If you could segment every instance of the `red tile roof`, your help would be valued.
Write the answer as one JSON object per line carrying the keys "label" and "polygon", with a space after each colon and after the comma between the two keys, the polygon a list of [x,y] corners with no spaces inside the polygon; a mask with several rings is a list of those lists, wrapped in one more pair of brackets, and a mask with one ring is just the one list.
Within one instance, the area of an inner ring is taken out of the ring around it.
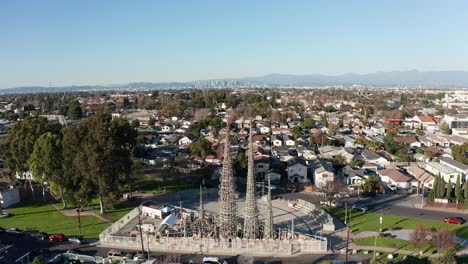
{"label": "red tile roof", "polygon": [[418,116],[418,117],[422,122],[427,123],[435,122],[433,118],[429,116]]}

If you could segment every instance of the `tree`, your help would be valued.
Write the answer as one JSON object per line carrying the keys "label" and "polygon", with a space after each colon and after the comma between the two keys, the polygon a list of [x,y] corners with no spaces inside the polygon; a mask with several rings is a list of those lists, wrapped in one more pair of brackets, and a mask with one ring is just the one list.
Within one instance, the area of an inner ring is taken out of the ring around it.
{"label": "tree", "polygon": [[380,181],[378,177],[376,176],[370,176],[362,182],[360,186],[359,186],[362,191],[370,191],[368,192],[379,190],[380,188]]}
{"label": "tree", "polygon": [[137,128],[141,125],[140,124],[139,120],[136,119],[132,120],[131,125],[131,126],[136,129]]}
{"label": "tree", "polygon": [[450,135],[452,132],[449,126],[446,122],[442,122],[440,126],[440,128],[441,132],[445,134]]}
{"label": "tree", "polygon": [[46,199],[44,182],[54,182],[56,187],[60,185],[60,178],[62,174],[62,148],[60,137],[49,132],[40,136],[38,140],[35,142],[33,151],[28,162],[33,176],[36,182],[37,182],[42,186],[43,190],[43,194],[44,202]]}
{"label": "tree", "polygon": [[31,263],[32,264],[43,264],[44,262],[37,256],[36,256]]}
{"label": "tree", "polygon": [[136,142],[136,132],[125,119],[117,118],[112,119],[109,113],[100,113],[87,119],[80,123],[87,132],[82,143],[81,149],[76,158],[78,163],[82,165],[78,169],[82,175],[88,176],[90,181],[97,190],[100,203],[100,213],[103,214],[107,205],[112,205],[119,193],[118,182],[119,178],[123,178],[131,172],[132,162],[130,158],[131,151]]}
{"label": "tree", "polygon": [[201,137],[196,141],[190,144],[189,147],[189,151],[191,155],[198,155],[204,158],[208,155],[212,154],[213,152],[211,148],[211,142],[206,139],[207,138]]}
{"label": "tree", "polygon": [[130,107],[130,101],[128,97],[124,97],[123,100],[123,108],[125,108],[125,109]]}
{"label": "tree", "polygon": [[463,195],[464,199],[465,205],[468,205],[468,182],[467,180],[464,184],[464,197]]}
{"label": "tree", "polygon": [[351,166],[356,167],[362,167],[365,163],[364,161],[358,158],[354,157],[353,158],[351,162]]}
{"label": "tree", "polygon": [[345,157],[340,154],[333,156],[332,163],[334,167],[342,167],[346,165],[346,161]]}
{"label": "tree", "polygon": [[431,198],[435,198],[433,199],[439,198],[438,195],[438,191],[437,193],[439,186],[438,188],[439,182],[439,176],[436,175],[434,180],[434,184],[432,189],[429,194],[430,199]]}
{"label": "tree", "polygon": [[71,101],[68,107],[67,113],[67,117],[72,120],[78,120],[82,118],[82,113],[81,104],[76,100],[72,100],[74,101]]}
{"label": "tree", "polygon": [[466,155],[466,154],[468,151],[468,142],[467,142],[462,145],[455,145],[451,147],[452,153],[452,157],[453,155],[454,159],[462,163],[467,164],[468,164],[468,158]]}
{"label": "tree", "polygon": [[156,122],[155,119],[151,118],[150,118],[148,122],[148,126],[154,126]]}
{"label": "tree", "polygon": [[453,190],[451,182],[451,179],[449,179],[447,186],[446,197],[450,202],[452,199],[452,194],[453,196],[452,190]]}
{"label": "tree", "polygon": [[458,175],[456,181],[455,191],[456,203],[458,204],[463,202],[463,197],[461,185],[460,179],[460,175]]}
{"label": "tree", "polygon": [[455,253],[452,251],[450,251],[443,255],[439,255],[438,257],[431,258],[430,261],[431,264],[450,264],[459,263],[457,260]]}
{"label": "tree", "polygon": [[[1,146],[0,150],[4,163],[4,165],[7,170],[8,175],[13,179],[16,173],[25,176],[30,170],[28,161],[33,151],[35,142],[43,134],[49,132],[57,132],[56,127],[49,125],[49,124],[46,118],[37,116],[28,116],[14,126]],[[35,198],[31,178],[29,181],[32,193],[33,199]]]}
{"label": "tree", "polygon": [[440,175],[439,173],[438,177],[439,179],[437,193],[437,198],[441,198],[441,199],[445,197],[445,182],[444,180]]}
{"label": "tree", "polygon": [[425,247],[429,244],[429,240],[427,240],[427,236],[429,235],[429,231],[428,230],[425,226],[421,224],[417,224],[415,229],[413,231],[410,236],[410,245],[420,250]]}
{"label": "tree", "polygon": [[453,237],[454,239],[454,234],[445,227],[441,227],[443,228],[439,228],[437,232],[433,235],[432,240],[432,245],[438,249],[438,252],[452,248],[454,246]]}
{"label": "tree", "polygon": [[295,140],[296,138],[296,140],[300,138],[302,134],[302,128],[299,126],[295,126],[294,128],[293,126],[292,133]]}
{"label": "tree", "polygon": [[248,157],[244,152],[240,152],[234,157],[233,162],[233,169],[236,176],[245,176],[247,175]]}
{"label": "tree", "polygon": [[315,120],[311,118],[305,118],[303,123],[302,126],[306,129],[314,128],[315,126]]}

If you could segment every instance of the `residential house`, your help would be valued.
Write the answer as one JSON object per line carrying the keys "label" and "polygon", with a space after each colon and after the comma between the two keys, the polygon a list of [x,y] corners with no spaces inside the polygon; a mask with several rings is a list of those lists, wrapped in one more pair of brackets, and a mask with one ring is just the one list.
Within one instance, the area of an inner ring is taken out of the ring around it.
{"label": "residential house", "polygon": [[160,128],[162,130],[160,131],[165,133],[174,131],[175,127],[173,124],[169,124],[169,123],[167,124],[162,124]]}
{"label": "residential house", "polygon": [[297,146],[297,150],[299,158],[300,157],[302,157],[307,160],[312,160],[317,158],[317,156],[315,152],[315,148],[313,147]]}
{"label": "residential house", "polygon": [[314,175],[314,183],[317,188],[327,188],[332,184],[334,183],[335,179],[335,171],[333,167],[332,163],[324,160],[318,160],[315,162]]}
{"label": "residential house", "polygon": [[421,153],[416,153],[413,155],[413,159],[414,158],[416,162],[423,162],[425,163],[430,161],[430,158],[425,155]]}
{"label": "residential house", "polygon": [[260,156],[259,156],[254,158],[254,175],[256,175],[256,177],[264,177],[265,173],[269,170],[270,170],[270,165],[269,167],[270,161],[268,157]]}
{"label": "residential house", "polygon": [[179,138],[178,144],[181,146],[187,146],[193,143],[196,139],[196,138],[189,136],[185,136],[180,139]]}
{"label": "residential house", "polygon": [[445,157],[440,157],[439,160],[441,162],[439,163],[451,168],[459,173],[463,176],[465,180],[467,180],[468,174],[468,165],[462,163],[453,159]]}
{"label": "residential house", "polygon": [[280,170],[276,169],[272,169],[265,172],[265,182],[268,182],[268,178],[270,178],[272,184],[279,184],[281,181],[281,174]]}
{"label": "residential house", "polygon": [[405,189],[407,189],[411,187],[413,182],[417,183],[417,181],[411,177],[408,176],[402,173],[400,170],[396,169],[385,169],[381,170],[378,170],[377,172],[382,182],[389,184],[393,184],[400,188]]}
{"label": "residential house", "polygon": [[284,145],[286,146],[293,147],[295,146],[295,142],[293,137],[291,136],[283,136]]}
{"label": "residential house", "polygon": [[404,144],[411,147],[419,147],[423,146],[421,144],[416,137],[417,136],[397,136],[393,139],[398,143]]}
{"label": "residential house", "polygon": [[387,159],[381,156],[375,152],[368,150],[364,150],[361,152],[361,156],[365,159],[364,160],[370,163],[376,164],[379,168],[385,168],[386,165],[387,167],[390,163]]}
{"label": "residential house", "polygon": [[307,175],[308,169],[308,165],[304,159],[302,158],[296,157],[298,158],[293,158],[287,161],[287,168],[288,180],[292,183],[297,183],[304,184],[308,182],[309,182]]}
{"label": "residential house", "polygon": [[277,135],[275,135],[274,137],[273,135],[272,144],[272,145],[276,147],[280,147],[283,146],[283,141],[281,137]]}
{"label": "residential house", "polygon": [[348,164],[342,169],[343,177],[345,181],[346,184],[350,186],[358,186],[364,181],[367,176],[366,171],[365,169],[357,169],[353,168]]}
{"label": "residential house", "polygon": [[435,177],[418,166],[416,165],[412,165],[410,166],[405,168],[406,172],[410,175],[414,177],[418,182],[418,187],[420,188],[423,186],[432,189],[434,183]]}
{"label": "residential house", "polygon": [[270,128],[266,126],[262,126],[261,128],[260,126],[260,130],[259,128],[261,134],[269,134],[270,132]]}
{"label": "residential house", "polygon": [[419,116],[417,115],[413,117],[413,120],[419,123],[419,127],[415,127],[417,128],[422,129],[433,131],[439,130],[438,129],[438,124],[434,118],[430,116]]}
{"label": "residential house", "polygon": [[449,179],[452,183],[455,183],[458,175],[462,176],[460,172],[458,172],[452,168],[440,163],[436,162],[430,162],[425,164],[424,169],[434,175],[439,175],[443,177],[444,181],[448,183]]}

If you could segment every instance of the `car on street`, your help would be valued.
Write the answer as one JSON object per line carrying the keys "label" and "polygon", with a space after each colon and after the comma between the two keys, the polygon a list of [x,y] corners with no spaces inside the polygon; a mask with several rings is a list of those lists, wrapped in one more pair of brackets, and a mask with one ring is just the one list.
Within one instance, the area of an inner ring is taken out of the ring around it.
{"label": "car on street", "polygon": [[47,240],[49,237],[50,236],[46,233],[42,232],[34,232],[30,234],[30,237],[38,240]]}
{"label": "car on street", "polygon": [[465,221],[463,218],[459,217],[445,217],[443,220],[443,222],[451,224],[456,224],[460,225],[466,222]]}
{"label": "car on street", "polygon": [[336,194],[335,193],[334,198],[349,198],[349,194],[345,192],[341,192]]}
{"label": "car on street", "polygon": [[60,234],[53,234],[49,235],[49,241],[55,241],[62,242],[67,240],[66,236],[64,234],[58,233]]}
{"label": "car on street", "polygon": [[22,231],[17,228],[10,228],[5,231],[8,235],[12,235],[19,236],[23,234],[23,231]]}
{"label": "car on street", "polygon": [[391,191],[395,191],[394,192],[398,190],[398,187],[394,184],[390,184],[387,186]]}
{"label": "car on street", "polygon": [[357,210],[364,212],[367,212],[368,211],[368,207],[362,204],[356,204],[352,206],[352,209]]}
{"label": "car on street", "polygon": [[82,242],[84,242],[82,238],[78,237],[68,237],[68,241],[69,241],[76,244],[80,245],[84,243]]}

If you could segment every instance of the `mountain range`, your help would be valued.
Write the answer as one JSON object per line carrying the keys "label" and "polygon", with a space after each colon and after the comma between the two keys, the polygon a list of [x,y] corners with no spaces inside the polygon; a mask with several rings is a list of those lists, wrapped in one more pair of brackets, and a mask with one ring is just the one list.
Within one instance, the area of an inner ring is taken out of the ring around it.
{"label": "mountain range", "polygon": [[15,93],[39,93],[56,92],[79,91],[106,90],[138,89],[179,88],[208,88],[212,87],[253,86],[267,85],[272,86],[322,86],[343,85],[347,86],[354,85],[385,86],[398,86],[421,87],[433,88],[434,87],[447,88],[468,87],[468,71],[422,71],[412,70],[406,71],[378,72],[366,74],[359,74],[325,75],[317,74],[303,75],[281,74],[273,74],[256,77],[213,79],[183,82],[138,82],[119,85],[85,86],[73,86],[51,87],[36,86],[26,87],[20,87],[0,89],[0,94]]}

